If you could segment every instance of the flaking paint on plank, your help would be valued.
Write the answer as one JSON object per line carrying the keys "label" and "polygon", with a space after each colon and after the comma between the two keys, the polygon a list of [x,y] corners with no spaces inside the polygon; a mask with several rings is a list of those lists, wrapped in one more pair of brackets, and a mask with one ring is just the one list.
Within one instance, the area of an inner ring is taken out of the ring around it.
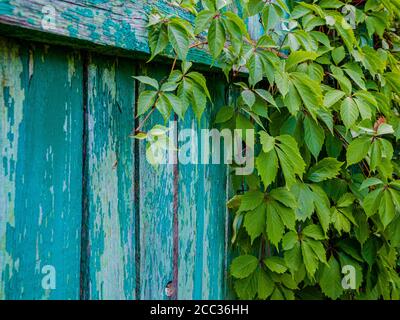
{"label": "flaking paint on plank", "polygon": [[87,266],[89,279],[88,298],[93,299],[134,299],[136,270],[135,261],[135,224],[134,187],[133,175],[134,167],[134,140],[128,136],[132,132],[134,125],[134,114],[135,92],[133,74],[136,67],[132,61],[93,55],[88,67],[88,139],[87,152],[88,170],[87,174],[88,186],[88,223],[89,229]]}
{"label": "flaking paint on plank", "polygon": [[[139,147],[140,161],[139,169],[140,171],[140,245],[140,283],[141,299],[167,299],[165,292],[165,288],[168,283],[173,280],[173,200],[174,184],[173,165],[169,164],[165,165],[160,165],[155,168],[146,160],[146,142],[142,140]],[[161,65],[153,65],[141,70],[139,74],[147,74],[151,77],[161,79],[167,75],[167,68]],[[165,122],[157,110],[149,119],[143,128],[144,131],[151,129],[156,124],[161,124]],[[140,90],[144,90],[143,85]]]}
{"label": "flaking paint on plank", "polygon": [[[0,176],[6,186],[0,197],[0,255],[6,259],[6,263],[0,263],[0,298],[17,299],[79,299],[79,273],[81,206],[81,147],[82,123],[81,111],[82,99],[82,76],[79,54],[61,48],[38,45],[28,47],[27,43],[19,44],[2,38],[0,47],[1,71],[1,127],[0,146],[3,164]],[[55,267],[55,289],[43,289],[42,284],[42,268],[47,265]]]}
{"label": "flaking paint on plank", "polygon": [[[226,215],[226,167],[223,163],[223,153],[221,148],[221,164],[211,164],[205,165],[201,163],[202,151],[202,142],[201,133],[202,129],[213,129],[212,121],[218,109],[225,104],[224,98],[225,90],[225,82],[223,78],[214,79],[214,75],[208,75],[208,86],[213,97],[213,104],[209,104],[199,123],[195,118],[193,112],[189,109],[184,120],[179,123],[179,133],[186,129],[191,129],[195,130],[195,136],[180,143],[180,147],[195,140],[193,149],[197,154],[198,164],[191,163],[179,166],[179,245],[180,257],[179,264],[178,299],[224,299],[224,291],[221,287],[225,278],[224,250]],[[218,252],[212,253],[206,250],[213,250]]]}
{"label": "flaking paint on plank", "polygon": [[[179,170],[179,209],[178,213],[179,223],[179,245],[178,284],[178,299],[191,299],[196,298],[196,289],[202,283],[195,280],[198,269],[195,265],[199,265],[196,248],[197,240],[202,237],[202,230],[197,227],[197,223],[202,228],[201,222],[204,217],[204,211],[201,200],[203,195],[202,184],[202,174],[204,170],[203,165],[198,163],[193,163],[184,164],[180,163]],[[183,134],[185,129],[192,129],[197,135],[180,142],[179,146],[183,152],[182,147],[186,144],[193,143],[193,149],[190,150],[200,156],[196,145],[200,146],[199,134],[200,130],[197,119],[195,119],[193,112],[190,107],[185,116],[184,120],[179,122],[179,133]],[[184,157],[194,156],[192,154],[186,153]],[[204,115],[201,123],[204,124]],[[201,278],[201,273],[197,278]]]}
{"label": "flaking paint on plank", "polygon": [[[212,164],[205,166],[204,179],[204,193],[203,197],[205,214],[204,222],[203,263],[203,276],[202,299],[225,299],[225,293],[224,287],[225,279],[225,226],[227,217],[226,204],[226,165],[222,164]],[[219,106],[225,105],[226,84],[222,76],[215,75],[209,76],[209,83],[211,83],[213,101],[215,106]],[[205,114],[206,118],[207,127],[212,128],[217,109],[215,107]],[[221,147],[221,163],[223,163],[223,152]]]}

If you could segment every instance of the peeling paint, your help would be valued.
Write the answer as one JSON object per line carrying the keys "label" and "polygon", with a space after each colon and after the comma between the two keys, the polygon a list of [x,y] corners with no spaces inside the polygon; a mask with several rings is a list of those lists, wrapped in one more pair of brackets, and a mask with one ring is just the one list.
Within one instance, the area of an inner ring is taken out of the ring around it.
{"label": "peeling paint", "polygon": [[0,300],[5,298],[5,289],[6,281],[12,277],[14,268],[12,257],[8,251],[6,245],[7,229],[12,229],[15,227],[14,206],[16,183],[15,173],[18,156],[19,127],[23,119],[23,106],[25,98],[25,91],[22,85],[21,79],[23,68],[19,47],[13,45],[9,45],[4,38],[0,38],[0,127],[0,144],[1,156],[3,159],[3,166],[0,172],[0,259]]}
{"label": "peeling paint", "polygon": [[[32,46],[26,43],[0,38],[0,114],[1,131],[0,146],[3,167],[0,173],[0,259],[0,298],[17,299],[77,298],[79,290],[79,274],[80,234],[76,234],[76,229],[81,223],[80,209],[81,205],[81,153],[82,119],[81,114],[82,92],[75,89],[81,87],[81,83],[79,70],[68,80],[68,62],[67,57],[69,50],[53,48],[49,46]],[[41,269],[46,264],[53,265],[57,271],[57,289],[49,291],[41,289]],[[65,124],[66,117],[72,120]],[[65,180],[68,188],[64,190]],[[70,79],[70,86],[66,85]]]}
{"label": "peeling paint", "polygon": [[133,71],[132,64],[128,62],[122,62],[117,65],[115,59],[93,56],[89,65],[88,98],[88,119],[89,135],[88,139],[89,207],[89,237],[90,255],[87,268],[89,269],[89,288],[84,289],[88,291],[90,299],[134,299],[136,270],[134,263],[135,255],[134,219],[133,172],[134,165],[133,158],[133,141],[127,138],[132,129],[134,116],[133,112],[134,98],[133,83],[130,79]]}

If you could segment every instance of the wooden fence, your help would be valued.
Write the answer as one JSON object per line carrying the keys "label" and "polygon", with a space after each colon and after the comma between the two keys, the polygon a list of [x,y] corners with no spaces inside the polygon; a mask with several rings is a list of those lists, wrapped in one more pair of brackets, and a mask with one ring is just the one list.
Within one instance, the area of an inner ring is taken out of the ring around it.
{"label": "wooden fence", "polygon": [[[163,1],[55,0],[7,0],[0,3],[0,147],[1,156],[0,177],[0,299],[223,299],[228,293],[227,277],[229,242],[229,216],[225,205],[229,190],[226,165],[167,165],[154,169],[146,160],[144,143],[128,137],[140,119],[135,119],[135,106],[141,87],[131,76],[144,73],[160,79],[168,73],[168,67],[157,61],[147,65],[143,59],[148,52],[145,24],[147,14],[154,6],[164,12],[174,12],[189,19],[193,19],[188,13]],[[230,93],[223,76],[218,72],[210,72],[207,79],[214,105],[209,106],[199,125],[190,112],[178,128],[209,128],[219,107],[229,102]],[[191,49],[189,59],[204,67],[211,63],[210,57],[199,49]],[[46,276],[55,271],[55,288],[46,287]],[[169,282],[175,289],[171,297],[167,297],[165,289]],[[147,126],[163,121],[158,115],[153,115]],[[54,26],[44,24],[49,14],[53,14]]]}

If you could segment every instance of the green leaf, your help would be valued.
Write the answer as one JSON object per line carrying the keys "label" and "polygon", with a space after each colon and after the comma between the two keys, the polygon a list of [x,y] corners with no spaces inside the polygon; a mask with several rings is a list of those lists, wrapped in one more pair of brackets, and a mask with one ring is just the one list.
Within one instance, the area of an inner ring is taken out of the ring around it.
{"label": "green leaf", "polygon": [[276,247],[278,247],[278,245],[284,233],[284,225],[278,212],[275,206],[270,205],[266,205],[266,212],[267,218],[266,220],[267,224],[266,229],[266,233],[272,244]]}
{"label": "green leaf", "polygon": [[174,82],[168,82],[170,81],[163,83],[160,89],[160,91],[165,92],[171,92],[176,90],[178,86],[178,83]]}
{"label": "green leaf", "polygon": [[306,74],[298,72],[293,72],[289,75],[293,78],[293,83],[298,91],[301,98],[308,111],[315,117],[316,110],[320,108],[323,104],[323,97],[321,88],[320,83],[309,78]]}
{"label": "green leaf", "polygon": [[257,267],[258,263],[258,259],[255,257],[251,255],[244,255],[236,257],[232,262],[231,267],[232,268],[230,268],[232,276],[238,279],[242,279],[247,277],[255,271]]}
{"label": "green leaf", "polygon": [[310,187],[313,193],[312,194],[313,199],[316,212],[322,228],[323,228],[324,232],[327,232],[330,223],[331,217],[330,206],[330,202],[326,194],[322,188],[317,185],[313,184],[315,185],[310,185]]}
{"label": "green leaf", "polygon": [[341,273],[340,266],[337,260],[332,255],[329,260],[328,265],[323,266],[319,282],[322,292],[328,297],[334,300],[338,298],[343,294],[342,279]]}
{"label": "green leaf", "polygon": [[371,138],[367,136],[362,136],[352,141],[348,146],[346,154],[347,163],[347,167],[348,167],[353,164],[357,163],[361,161],[367,156],[369,148],[370,148],[371,144]]}
{"label": "green leaf", "polygon": [[337,65],[344,59],[346,54],[345,50],[343,46],[335,48],[332,52],[332,57],[335,64]]}
{"label": "green leaf", "polygon": [[284,252],[284,257],[285,263],[288,268],[292,274],[296,272],[301,267],[303,263],[301,247],[300,242],[297,241],[292,248]]}
{"label": "green leaf", "polygon": [[352,97],[346,97],[348,98],[344,99],[341,105],[340,115],[346,128],[349,129],[355,124],[359,116],[359,110],[357,105]]}
{"label": "green leaf", "polygon": [[362,70],[359,70],[346,68],[344,70],[347,74],[362,90],[366,90],[366,87],[365,82],[363,79],[363,75]]}
{"label": "green leaf", "polygon": [[386,190],[383,192],[383,196],[381,199],[379,209],[379,215],[384,228],[386,228],[393,220],[396,214],[394,203],[389,191],[390,190]]}
{"label": "green leaf", "polygon": [[177,23],[171,22],[168,25],[168,38],[170,42],[176,53],[181,60],[185,60],[189,49],[189,36],[186,29],[182,27],[182,25]]}
{"label": "green leaf", "polygon": [[[282,275],[281,274],[280,279],[281,281],[284,286],[289,289],[294,290],[298,289],[298,286],[296,282],[292,277],[290,274],[286,273]],[[294,300],[294,297],[293,299],[290,300]]]}
{"label": "green leaf", "polygon": [[255,89],[255,93],[259,96],[264,100],[268,102],[275,107],[278,108],[278,106],[273,97],[269,92],[263,89]]}
{"label": "green leaf", "polygon": [[316,271],[318,268],[319,263],[318,259],[313,250],[310,244],[311,243],[306,240],[304,240],[301,245],[301,250],[304,264],[308,274],[311,279],[313,279]]}
{"label": "green leaf", "polygon": [[[295,214],[293,209],[282,205],[278,202],[274,201],[269,201],[267,205],[268,205],[274,208],[279,215],[283,224],[290,230],[295,230]],[[287,204],[290,201],[286,201]]]}
{"label": "green leaf", "polygon": [[244,22],[238,15],[231,11],[226,11],[222,13],[227,19],[229,21],[235,25],[239,28],[241,33],[240,36],[240,37],[243,35],[248,38],[249,37],[246,24]]}
{"label": "green leaf", "polygon": [[246,191],[248,192],[244,193],[241,199],[241,203],[238,212],[248,211],[253,210],[260,206],[264,198],[264,194],[262,192],[258,191]]}
{"label": "green leaf", "polygon": [[159,85],[157,81],[157,80],[154,79],[146,76],[133,76],[133,78],[141,82],[142,83],[146,84],[151,86],[157,90],[159,89]]}
{"label": "green leaf", "polygon": [[274,183],[278,170],[278,159],[275,151],[273,150],[267,153],[261,151],[259,155],[256,159],[256,167],[263,183],[265,190],[273,181]]}
{"label": "green leaf", "polygon": [[272,3],[268,4],[270,5],[264,6],[264,7],[262,11],[262,20],[264,24],[265,30],[268,31],[276,28],[276,26],[280,20],[283,16],[284,13],[280,7]]}
{"label": "green leaf", "polygon": [[308,243],[314,252],[318,260],[325,264],[327,264],[326,255],[326,251],[321,241],[317,241],[309,238],[304,240],[304,241]]}
{"label": "green leaf", "polygon": [[239,299],[248,300],[254,299],[255,295],[256,297],[258,287],[257,282],[258,279],[255,276],[255,274],[253,274],[248,277],[243,279],[239,279],[234,282],[234,287]]}
{"label": "green leaf", "polygon": [[283,97],[285,97],[289,91],[289,78],[287,73],[278,69],[277,68],[275,75],[275,82],[277,86],[280,93],[281,93]]}
{"label": "green leaf", "polygon": [[322,148],[325,138],[324,130],[312,119],[310,117],[306,117],[304,121],[304,139],[307,146],[310,151],[315,158],[317,159],[320,152]]}
{"label": "green leaf", "polygon": [[292,249],[295,245],[299,241],[297,233],[293,231],[289,231],[289,232],[285,234],[282,240],[282,247],[284,251],[286,251]]}
{"label": "green leaf", "polygon": [[339,174],[341,166],[345,163],[344,162],[340,162],[334,158],[324,158],[324,159],[320,161],[311,168],[310,169],[308,173],[307,178],[311,181],[315,182],[319,182],[330,179],[334,178]]}
{"label": "green leaf", "polygon": [[362,190],[376,185],[383,184],[382,180],[379,179],[374,177],[370,177],[372,178],[366,178],[368,179],[364,180],[360,187],[360,190]]}
{"label": "green leaf", "polygon": [[317,240],[324,240],[326,237],[321,227],[321,226],[313,224],[311,225],[309,225],[303,229],[302,233],[303,235],[311,238]]}
{"label": "green leaf", "polygon": [[302,106],[302,101],[298,92],[296,88],[292,82],[290,82],[289,85],[288,89],[288,93],[285,97],[284,99],[284,103],[288,110],[292,115],[296,115]]}
{"label": "green leaf", "polygon": [[284,259],[276,256],[272,256],[264,259],[264,264],[272,271],[281,274],[285,272],[286,272],[287,268],[285,264]]}
{"label": "green leaf", "polygon": [[287,187],[290,188],[296,181],[296,175],[301,178],[305,170],[305,163],[303,159],[300,154],[297,143],[291,136],[287,135],[282,135],[275,138],[280,142],[275,149],[277,153],[283,173]]}
{"label": "green leaf", "polygon": [[261,1],[257,0],[249,0],[246,7],[249,16],[252,16],[258,13],[263,9],[264,5],[265,4]]}
{"label": "green leaf", "polygon": [[287,207],[294,209],[298,207],[298,205],[296,199],[292,193],[286,189],[284,188],[276,188],[272,190],[271,190],[269,194],[269,196],[273,198],[281,203]]}
{"label": "green leaf", "polygon": [[267,133],[264,131],[260,131],[259,133],[260,137],[260,141],[262,146],[263,151],[266,153],[270,152],[274,147],[275,143],[275,138],[271,136]]}
{"label": "green leaf", "polygon": [[324,101],[323,105],[329,108],[331,107],[344,97],[345,93],[343,91],[337,90],[330,90],[325,94]]}
{"label": "green leaf", "polygon": [[381,201],[383,188],[382,187],[372,191],[366,196],[365,197],[362,202],[362,205],[368,217],[370,217],[375,214],[378,210]]}
{"label": "green leaf", "polygon": [[226,39],[225,30],[223,25],[219,18],[214,18],[212,21],[211,25],[208,32],[208,43],[209,49],[213,58],[216,59],[220,54],[224,46]]}
{"label": "green leaf", "polygon": [[261,57],[256,53],[254,53],[250,58],[247,63],[246,65],[249,71],[249,83],[252,87],[263,79],[263,65]]}
{"label": "green leaf", "polygon": [[167,120],[171,114],[172,106],[169,100],[166,96],[165,94],[161,94],[158,99],[155,106],[156,106],[157,110],[160,112],[164,119],[165,120]]}
{"label": "green leaf", "polygon": [[234,110],[232,107],[228,106],[224,106],[222,107],[221,107],[216,116],[215,123],[223,123],[229,120],[233,117],[234,111]]}
{"label": "green leaf", "polygon": [[208,26],[208,25],[215,14],[213,11],[209,10],[203,10],[199,12],[200,13],[196,16],[195,23],[195,31],[194,29],[195,34],[198,34],[205,30]]}
{"label": "green leaf", "polygon": [[302,50],[298,51],[295,51],[291,52],[291,53],[286,61],[286,71],[293,71],[297,65],[304,62],[309,60],[314,61],[318,56],[319,55],[315,52],[301,51]]}
{"label": "green leaf", "polygon": [[341,196],[339,200],[338,200],[336,205],[338,208],[342,208],[350,206],[353,204],[356,198],[355,197],[352,193],[345,193],[345,194]]}
{"label": "green leaf", "polygon": [[192,88],[190,95],[190,99],[192,106],[194,112],[199,122],[205,109],[207,104],[207,99],[203,89],[196,85],[193,85]]}
{"label": "green leaf", "polygon": [[290,190],[294,195],[298,202],[298,208],[295,210],[296,214],[296,219],[301,221],[305,221],[306,219],[310,218],[314,210],[314,195],[312,191],[309,186],[303,183],[297,182]]}
{"label": "green leaf", "polygon": [[193,82],[199,86],[203,91],[203,92],[207,97],[210,101],[212,101],[211,96],[207,87],[206,81],[205,77],[201,74],[197,72],[191,72],[185,75],[187,77],[193,80]]}
{"label": "green leaf", "polygon": [[340,89],[346,93],[346,95],[351,96],[352,92],[352,84],[350,80],[346,77],[344,76],[343,72],[340,68],[336,68],[333,66],[331,66],[332,72],[333,72],[332,76],[336,79],[340,87]]}
{"label": "green leaf", "polygon": [[164,93],[164,95],[163,95],[168,101],[175,113],[182,119],[184,118],[184,113],[185,115],[186,110],[181,102],[181,101],[176,95],[169,93]]}
{"label": "green leaf", "polygon": [[158,29],[154,28],[150,28],[149,33],[149,44],[151,52],[151,57],[148,62],[152,60],[155,56],[162,52],[167,46],[169,42],[168,37],[167,25],[163,25]]}
{"label": "green leaf", "polygon": [[241,97],[242,97],[244,102],[251,108],[254,104],[256,100],[255,93],[250,90],[243,90],[241,93]]}
{"label": "green leaf", "polygon": [[144,91],[139,95],[138,104],[137,116],[143,115],[145,113],[153,106],[156,100],[157,94],[157,92],[155,91]]}
{"label": "green leaf", "polygon": [[251,239],[251,243],[253,243],[256,238],[265,230],[266,217],[265,210],[265,206],[266,205],[262,204],[255,209],[251,211],[247,212],[244,218],[244,226],[246,229]]}
{"label": "green leaf", "polygon": [[268,298],[273,292],[275,287],[275,283],[274,282],[269,275],[260,268],[259,268],[257,272],[258,278],[257,276],[258,292],[258,298],[264,300]]}
{"label": "green leaf", "polygon": [[343,210],[339,210],[335,207],[332,212],[332,215],[331,220],[333,225],[340,235],[341,235],[343,230],[345,233],[349,233],[351,228],[351,224],[349,220],[343,213]]}

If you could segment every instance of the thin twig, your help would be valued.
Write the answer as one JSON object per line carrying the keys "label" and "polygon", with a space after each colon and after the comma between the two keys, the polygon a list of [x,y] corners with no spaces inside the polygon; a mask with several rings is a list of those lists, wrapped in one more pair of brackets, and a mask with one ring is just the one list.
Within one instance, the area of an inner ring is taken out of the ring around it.
{"label": "thin twig", "polygon": [[156,109],[155,106],[153,106],[151,111],[147,114],[143,120],[135,130],[136,133],[140,131],[143,126],[150,116],[154,111]]}

